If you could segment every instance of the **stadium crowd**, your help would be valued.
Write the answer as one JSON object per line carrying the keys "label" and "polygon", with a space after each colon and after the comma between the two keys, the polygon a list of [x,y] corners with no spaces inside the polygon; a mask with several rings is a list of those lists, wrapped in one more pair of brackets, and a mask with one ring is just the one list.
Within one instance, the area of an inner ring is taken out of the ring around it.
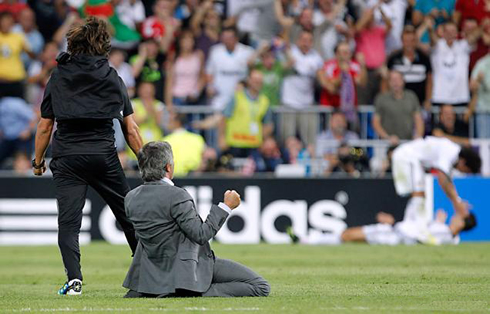
{"label": "stadium crowd", "polygon": [[[481,139],[490,135],[490,95],[490,0],[153,0],[5,0],[0,2],[0,169],[12,169],[21,174],[30,173],[34,134],[44,89],[54,68],[58,53],[66,50],[66,34],[72,25],[80,24],[86,16],[93,15],[106,20],[113,36],[109,60],[126,85],[144,141],[165,140],[171,143],[175,157],[177,176],[207,172],[237,172],[248,175],[258,172],[272,172],[281,164],[306,165],[307,174],[314,158],[321,161],[323,175],[342,173],[355,177],[370,170],[370,150],[355,145],[359,139],[381,139],[392,145],[429,134],[450,139],[461,144],[468,144],[470,133]],[[115,123],[116,142],[121,159],[127,170],[136,169],[136,158],[124,142],[118,123]],[[367,132],[361,132],[360,105],[369,111]],[[390,172],[388,158],[381,164],[382,173]]]}

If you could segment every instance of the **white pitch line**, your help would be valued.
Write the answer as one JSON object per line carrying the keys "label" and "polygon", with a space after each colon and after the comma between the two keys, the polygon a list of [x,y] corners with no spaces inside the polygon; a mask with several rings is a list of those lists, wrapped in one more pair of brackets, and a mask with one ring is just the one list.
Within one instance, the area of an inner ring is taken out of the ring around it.
{"label": "white pitch line", "polygon": [[[142,309],[124,308],[93,308],[89,307],[79,308],[73,308],[68,307],[64,308],[41,308],[39,309],[33,308],[11,309],[7,311],[16,312],[70,312],[74,311],[81,312],[120,312],[139,311]],[[188,307],[184,308],[151,308],[145,310],[152,311],[171,312],[194,311],[205,311],[218,312],[241,311],[258,311],[261,309],[256,307],[248,308],[234,308],[214,309],[202,307]]]}

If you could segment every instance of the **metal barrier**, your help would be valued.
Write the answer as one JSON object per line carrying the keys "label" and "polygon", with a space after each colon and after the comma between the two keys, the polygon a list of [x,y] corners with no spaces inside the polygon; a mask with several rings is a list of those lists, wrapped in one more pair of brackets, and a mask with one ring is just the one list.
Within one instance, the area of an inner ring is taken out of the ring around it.
{"label": "metal barrier", "polygon": [[[281,106],[272,109],[273,113],[277,116],[284,114],[297,113],[303,114],[312,113],[318,113],[320,122],[319,124],[318,133],[326,129],[328,126],[330,115],[336,110],[331,107],[317,105],[315,106],[309,106],[299,110]],[[374,105],[358,105],[359,129],[359,134],[361,139],[378,139],[378,138],[371,126],[371,120],[375,110]],[[193,120],[199,120],[213,114],[221,113],[221,111],[206,105],[198,105],[194,106],[175,106],[177,112],[191,115]],[[477,116],[487,116],[490,118],[490,111],[478,111],[468,120],[469,134],[469,138],[476,138],[476,122]],[[439,117],[440,107],[432,107],[431,114],[435,123],[439,122]],[[210,132],[208,130],[204,131],[206,140],[209,140],[208,143],[214,143],[216,135],[214,132]],[[466,107],[453,107],[454,111],[458,117],[462,117],[465,113],[467,109]],[[490,130],[490,125],[488,127]]]}

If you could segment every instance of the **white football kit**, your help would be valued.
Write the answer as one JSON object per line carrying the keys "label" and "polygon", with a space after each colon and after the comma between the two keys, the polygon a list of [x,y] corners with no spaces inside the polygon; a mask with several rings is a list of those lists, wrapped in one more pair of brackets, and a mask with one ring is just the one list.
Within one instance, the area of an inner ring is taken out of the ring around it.
{"label": "white football kit", "polygon": [[452,244],[459,244],[459,236],[454,236],[447,225],[443,223],[434,221],[429,224],[427,229],[427,233],[422,235],[418,234],[419,230],[418,226],[414,222],[401,221],[392,226],[392,225],[380,223],[361,227],[365,235],[367,243],[375,245],[397,245],[401,244],[410,245],[420,243],[437,245]]}
{"label": "white football kit", "polygon": [[397,194],[401,196],[405,196],[415,192],[423,192],[425,189],[424,179],[425,169],[438,169],[450,177],[454,164],[457,162],[461,147],[448,139],[429,136],[424,139],[418,139],[402,144],[394,150],[392,160],[394,182]]}

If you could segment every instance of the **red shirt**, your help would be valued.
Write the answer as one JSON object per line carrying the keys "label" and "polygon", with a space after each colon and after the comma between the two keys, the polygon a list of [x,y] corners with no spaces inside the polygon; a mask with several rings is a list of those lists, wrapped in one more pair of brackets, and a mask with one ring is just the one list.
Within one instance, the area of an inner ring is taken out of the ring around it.
{"label": "red shirt", "polygon": [[473,18],[477,20],[480,25],[482,20],[486,17],[490,17],[490,10],[486,12],[485,0],[457,0],[455,6],[455,10],[461,13],[461,20],[459,26],[463,25],[464,21],[469,18]]}
{"label": "red shirt", "polygon": [[[340,77],[341,71],[337,59],[332,59],[325,62],[322,69],[324,72],[327,79],[336,79]],[[325,106],[340,107],[340,97],[339,93],[334,94],[330,94],[326,89],[323,89],[320,96],[320,104]],[[355,80],[360,74],[361,70],[361,66],[355,61],[351,61],[349,65],[349,73],[352,78],[354,86],[355,84]],[[357,93],[355,96],[355,103],[357,106]],[[339,90],[340,93],[340,87]]]}

